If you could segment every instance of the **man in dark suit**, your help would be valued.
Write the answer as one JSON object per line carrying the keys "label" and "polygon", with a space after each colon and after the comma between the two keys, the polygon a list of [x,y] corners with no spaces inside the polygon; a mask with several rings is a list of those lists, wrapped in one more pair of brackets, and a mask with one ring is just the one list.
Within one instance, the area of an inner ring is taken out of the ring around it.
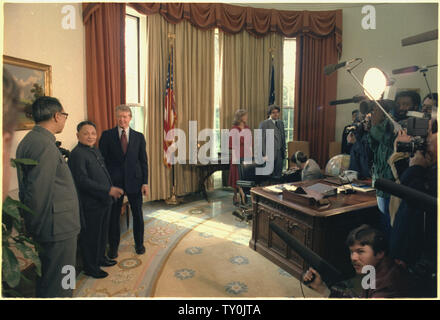
{"label": "man in dark suit", "polygon": [[284,125],[283,121],[279,120],[280,112],[280,107],[275,105],[271,105],[268,110],[268,114],[269,118],[265,120],[260,123],[259,128],[263,130],[262,148],[264,156],[268,156],[265,154],[266,150],[266,130],[270,129],[274,130],[274,137],[273,152],[274,159],[268,159],[269,161],[273,161],[274,166],[273,169],[272,176],[277,178],[281,177],[282,173],[283,165],[283,161],[285,157],[286,151],[286,145]]}
{"label": "man in dark suit", "polygon": [[[122,105],[116,108],[117,127],[103,132],[99,142],[99,147],[104,159],[114,185],[123,189],[127,195],[130,205],[133,218],[133,233],[135,245],[135,250],[137,254],[145,254],[145,248],[143,244],[144,236],[144,224],[142,208],[143,196],[148,196],[148,163],[146,151],[146,143],[144,135],[130,128],[129,124],[132,117],[131,109],[128,106]],[[120,240],[120,219],[123,197],[121,197],[112,207],[109,232],[109,248],[108,257],[113,260],[118,256],[118,248]]]}
{"label": "man in dark suit", "polygon": [[104,160],[98,149],[94,147],[97,137],[96,128],[94,123],[89,121],[83,121],[77,125],[77,133],[78,143],[76,147],[71,151],[68,163],[73,176],[79,197],[80,204],[81,220],[80,246],[84,264],[84,271],[86,275],[96,278],[104,278],[109,274],[100,268],[102,266],[112,266],[116,264],[115,260],[108,259],[105,255],[109,225],[111,207],[113,202],[111,198],[118,199],[124,194],[123,189],[112,186],[112,182],[109,174],[105,166]]}
{"label": "man in dark suit", "polygon": [[62,280],[66,275],[62,273],[64,265],[75,267],[76,259],[77,238],[80,228],[79,206],[77,193],[71,173],[65,160],[56,146],[56,140],[54,135],[62,132],[68,115],[56,98],[43,96],[37,99],[32,106],[32,115],[36,125],[23,139],[17,148],[16,157],[35,160],[39,163],[34,166],[24,166],[22,177],[19,177],[19,199],[36,213],[24,215],[27,230],[40,247],[39,252],[42,274],[37,281],[36,296],[44,298],[49,297],[71,297],[74,290],[62,287]]}

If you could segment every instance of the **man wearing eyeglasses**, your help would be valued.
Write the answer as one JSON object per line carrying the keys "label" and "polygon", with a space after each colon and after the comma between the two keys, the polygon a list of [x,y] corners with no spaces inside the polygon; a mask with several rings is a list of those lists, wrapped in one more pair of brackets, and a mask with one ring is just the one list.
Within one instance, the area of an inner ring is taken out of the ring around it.
{"label": "man wearing eyeglasses", "polygon": [[34,211],[34,214],[23,214],[27,230],[38,244],[40,248],[38,253],[41,261],[41,277],[37,278],[36,296],[41,298],[58,297],[72,297],[73,289],[63,288],[62,281],[67,274],[63,274],[63,266],[76,266],[77,237],[80,230],[79,205],[78,198],[71,172],[65,160],[56,146],[55,135],[63,131],[68,114],[64,110],[60,102],[56,98],[44,96],[37,99],[32,106],[32,116],[37,125],[23,138],[17,149],[16,157],[20,159],[32,159],[39,163],[34,166],[23,166],[23,175],[18,177],[19,183],[19,197],[24,204]]}

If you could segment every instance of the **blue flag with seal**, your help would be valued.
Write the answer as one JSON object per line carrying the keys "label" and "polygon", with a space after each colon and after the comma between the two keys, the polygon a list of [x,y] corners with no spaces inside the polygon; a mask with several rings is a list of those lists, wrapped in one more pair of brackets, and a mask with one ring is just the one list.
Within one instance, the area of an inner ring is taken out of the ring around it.
{"label": "blue flag with seal", "polygon": [[268,105],[270,105],[274,104],[275,100],[275,86],[274,71],[274,67],[273,58],[271,59],[270,84],[269,101]]}

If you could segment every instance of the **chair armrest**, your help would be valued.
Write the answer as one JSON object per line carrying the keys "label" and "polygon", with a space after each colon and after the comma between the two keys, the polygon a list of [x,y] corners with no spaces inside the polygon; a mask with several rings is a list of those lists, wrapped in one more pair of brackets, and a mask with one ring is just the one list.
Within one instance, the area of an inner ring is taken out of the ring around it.
{"label": "chair armrest", "polygon": [[237,180],[236,183],[236,185],[242,188],[251,188],[255,186],[256,185],[254,181],[241,180]]}

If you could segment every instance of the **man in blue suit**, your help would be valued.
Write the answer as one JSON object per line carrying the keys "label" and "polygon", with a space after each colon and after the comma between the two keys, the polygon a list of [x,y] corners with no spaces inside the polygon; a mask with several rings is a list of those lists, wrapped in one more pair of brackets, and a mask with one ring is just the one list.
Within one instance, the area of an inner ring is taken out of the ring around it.
{"label": "man in blue suit", "polygon": [[[143,196],[148,196],[149,191],[148,184],[148,161],[146,151],[146,142],[143,134],[136,131],[129,127],[132,116],[131,109],[125,105],[121,105],[116,108],[117,127],[103,132],[99,142],[99,148],[104,158],[108,172],[109,172],[114,185],[123,189],[128,198],[130,205],[133,218],[133,232],[136,254],[145,254],[145,248],[143,244],[144,236],[144,225],[142,208]],[[111,213],[108,239],[109,245],[108,257],[111,259],[117,258],[120,239],[120,215],[123,201],[123,196],[113,204]]]}

